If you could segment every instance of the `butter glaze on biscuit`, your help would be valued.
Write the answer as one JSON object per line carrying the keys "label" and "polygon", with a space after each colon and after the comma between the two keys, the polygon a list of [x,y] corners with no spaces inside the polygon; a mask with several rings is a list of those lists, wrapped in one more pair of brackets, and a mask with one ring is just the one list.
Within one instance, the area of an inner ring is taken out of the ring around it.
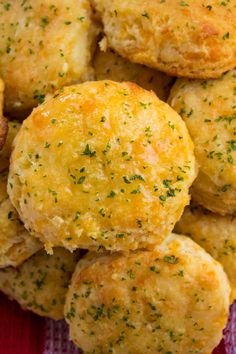
{"label": "butter glaze on biscuit", "polygon": [[99,81],[66,87],[36,109],[24,122],[15,140],[11,161],[8,190],[11,199],[28,229],[43,242],[50,253],[55,246],[63,246],[71,250],[78,248],[93,249],[127,250],[150,246],[170,233],[189,201],[188,191],[196,173],[192,143],[184,123],[177,113],[166,104],[158,99],[154,93],[147,91],[132,83],[118,83],[110,81]]}

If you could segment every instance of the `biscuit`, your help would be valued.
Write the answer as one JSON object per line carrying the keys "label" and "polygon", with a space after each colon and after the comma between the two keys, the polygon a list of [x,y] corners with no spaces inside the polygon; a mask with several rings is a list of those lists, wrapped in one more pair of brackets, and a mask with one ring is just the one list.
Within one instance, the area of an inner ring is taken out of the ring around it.
{"label": "biscuit", "polygon": [[231,283],[236,290],[236,219],[231,216],[222,216],[212,213],[194,204],[189,207],[187,207],[182,217],[175,227],[175,231],[179,233],[188,235],[197,243],[202,247],[223,265],[225,272],[226,272]]}
{"label": "biscuit", "polygon": [[161,100],[166,101],[169,95],[171,86],[175,80],[169,76],[168,76],[163,73],[144,66],[138,64],[132,63],[118,55],[118,54],[111,50],[104,52],[97,49],[94,60],[95,80],[102,80],[107,79],[120,82],[124,81],[128,81],[133,82],[146,89],[154,91]]}
{"label": "biscuit", "polygon": [[70,280],[78,259],[78,252],[73,254],[66,250],[65,249],[57,248],[52,256],[47,255],[44,249],[38,252],[19,267],[15,268],[10,267],[0,270],[0,290],[10,297],[12,299],[17,301],[23,309],[32,311],[41,316],[49,317],[55,320],[61,319],[64,317],[63,312],[66,292],[67,292]]}
{"label": "biscuit", "polygon": [[9,161],[11,153],[12,145],[14,139],[20,127],[20,123],[16,121],[9,121],[8,124],[8,131],[5,143],[1,151],[0,152],[0,173],[9,167]]}
{"label": "biscuit", "polygon": [[16,211],[12,205],[8,197],[7,192],[7,171],[5,171],[0,173],[0,269],[9,266],[17,266],[37,251],[43,247],[40,241],[29,234],[29,233],[24,227]]}
{"label": "biscuit", "polygon": [[189,1],[178,1],[174,0],[162,1],[134,0],[127,1],[123,0],[92,0],[104,26],[105,37],[102,43],[103,47],[113,48],[121,55],[131,61],[149,66],[165,72],[172,76],[180,76],[192,78],[215,78],[236,66],[236,6],[235,1],[221,1],[211,0],[204,4],[201,0]]}
{"label": "biscuit", "polygon": [[111,352],[118,354],[129,353],[161,353],[184,354],[197,353],[210,354],[222,337],[222,331],[227,321],[230,302],[231,292],[228,280],[220,264],[189,238],[183,236],[169,235],[161,245],[157,246],[151,251],[141,250],[125,255],[119,253],[100,255],[90,254],[80,261],[74,273],[66,299],[65,312],[65,317],[69,325],[71,338],[86,354],[103,354]]}
{"label": "biscuit", "polygon": [[235,214],[236,210],[236,107],[236,69],[227,73],[217,80],[193,80],[181,79],[177,80],[171,91],[169,102],[172,107],[181,115],[186,124],[195,147],[195,154],[199,167],[199,174],[194,183],[192,189],[193,199],[211,211],[222,214]]}
{"label": "biscuit", "polygon": [[55,2],[35,0],[21,1],[10,0],[6,3],[0,3],[0,48],[1,52],[0,61],[0,74],[5,82],[6,87],[5,94],[5,108],[8,113],[17,117],[27,115],[33,107],[44,100],[46,94],[73,82],[77,82],[89,79],[93,76],[90,60],[94,43],[98,30],[92,18],[92,11],[88,0],[59,0]]}
{"label": "biscuit", "polygon": [[184,123],[178,114],[152,92],[147,91],[132,83],[118,83],[111,81],[96,81],[64,88],[36,109],[24,122],[15,140],[11,161],[8,190],[12,202],[18,211],[26,227],[45,244],[47,251],[51,252],[54,246],[63,246],[71,251],[77,248],[93,249],[126,250],[152,245],[170,233],[189,201],[188,190],[196,174],[192,143]]}

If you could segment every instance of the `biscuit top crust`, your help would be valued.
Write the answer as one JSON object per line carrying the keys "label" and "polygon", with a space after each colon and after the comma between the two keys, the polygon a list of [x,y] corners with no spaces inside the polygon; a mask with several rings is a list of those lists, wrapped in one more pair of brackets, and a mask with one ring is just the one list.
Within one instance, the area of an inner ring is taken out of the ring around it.
{"label": "biscuit top crust", "polygon": [[8,191],[12,200],[27,228],[35,233],[46,245],[49,251],[53,246],[63,245],[69,249],[99,247],[116,250],[122,249],[126,250],[148,245],[169,234],[189,200],[188,189],[196,174],[192,143],[184,123],[175,111],[158,99],[154,93],[145,90],[132,83],[117,83],[110,81],[100,81],[67,87],[56,93],[54,97],[33,111],[30,117],[25,120],[15,140],[11,162]]}
{"label": "biscuit top crust", "polygon": [[10,0],[6,1],[0,1],[0,73],[6,85],[6,94],[5,105],[6,111],[17,118],[20,114],[24,117],[36,106],[44,100],[46,94],[53,92],[64,85],[93,78],[93,72],[90,64],[92,49],[98,29],[92,19],[92,10],[88,0],[59,0],[53,1],[32,0],[20,1]]}
{"label": "biscuit top crust", "polygon": [[157,246],[151,251],[140,250],[127,255],[114,253],[113,255],[107,254],[100,256],[91,252],[77,265],[67,297],[65,309],[65,316],[70,328],[70,335],[74,342],[81,347],[84,352],[91,354],[109,353],[109,347],[115,353],[119,354],[128,353],[144,353],[153,354],[157,350],[161,353],[187,354],[198,353],[210,354],[222,337],[222,331],[227,320],[231,289],[226,276],[220,264],[215,261],[200,247],[187,237],[181,236],[169,235],[162,244]]}

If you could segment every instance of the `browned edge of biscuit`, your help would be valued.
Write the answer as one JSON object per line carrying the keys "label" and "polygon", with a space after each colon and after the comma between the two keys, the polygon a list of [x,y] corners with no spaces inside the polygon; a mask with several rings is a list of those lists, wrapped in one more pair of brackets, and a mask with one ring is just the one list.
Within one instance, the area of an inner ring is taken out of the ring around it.
{"label": "browned edge of biscuit", "polygon": [[2,116],[1,118],[0,116],[0,151],[3,147],[7,136],[8,130],[8,122],[6,118]]}

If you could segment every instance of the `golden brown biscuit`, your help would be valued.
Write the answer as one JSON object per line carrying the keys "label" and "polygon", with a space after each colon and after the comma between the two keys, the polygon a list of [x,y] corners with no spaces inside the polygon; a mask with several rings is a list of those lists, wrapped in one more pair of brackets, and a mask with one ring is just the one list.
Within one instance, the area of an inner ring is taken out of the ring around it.
{"label": "golden brown biscuit", "polygon": [[166,101],[169,95],[171,86],[172,86],[174,79],[156,70],[138,64],[132,63],[118,55],[118,54],[111,50],[104,52],[100,50],[97,50],[94,60],[94,64],[95,76],[96,80],[102,80],[107,79],[120,82],[125,81],[135,82],[135,83],[148,90],[153,90],[161,100]]}
{"label": "golden brown biscuit", "polygon": [[189,201],[188,189],[195,177],[195,162],[192,143],[184,123],[174,110],[158,99],[154,93],[147,91],[132,83],[118,83],[111,81],[98,81],[67,87],[55,94],[55,96],[33,111],[30,117],[25,120],[15,140],[15,147],[12,155],[8,190],[13,203],[25,224],[45,245],[49,252],[56,246],[63,246],[71,250],[78,248],[92,249],[103,248],[114,250],[127,250],[147,246],[159,241],[170,232],[181,215],[185,206]]}
{"label": "golden brown biscuit", "polygon": [[192,192],[194,199],[206,208],[223,215],[236,213],[236,90],[236,69],[227,73],[217,80],[198,81],[181,79],[177,81],[171,91],[169,102],[174,109],[182,116],[188,128],[194,143],[195,149],[195,153],[200,169],[199,174],[193,185]]}
{"label": "golden brown biscuit", "polygon": [[0,290],[10,297],[10,298],[15,300],[21,305],[23,309],[30,310],[41,316],[45,316],[57,320],[64,318],[63,312],[66,292],[68,291],[68,286],[79,256],[78,252],[73,254],[66,250],[61,248],[56,248],[52,256],[47,255],[44,249],[38,252],[19,267],[15,268],[10,267],[0,270]]}
{"label": "golden brown biscuit", "polygon": [[149,66],[163,71],[172,76],[181,76],[193,78],[211,78],[218,77],[224,72],[236,66],[236,1],[222,1],[210,0],[205,3],[201,0],[189,1],[183,1],[169,0],[165,1],[131,0],[93,0],[94,5],[102,20],[106,37],[102,43],[103,47],[111,47],[123,56],[131,61]]}
{"label": "golden brown biscuit", "polygon": [[7,171],[5,171],[0,173],[0,269],[9,266],[18,266],[33,254],[43,247],[43,246],[39,240],[30,235],[21,222],[17,213],[10,201],[7,194]]}
{"label": "golden brown biscuit", "polygon": [[92,46],[98,30],[92,20],[92,11],[88,0],[67,0],[47,1],[35,0],[19,1],[9,0],[8,2],[0,1],[0,48],[1,52],[0,61],[0,74],[5,82],[6,88],[5,106],[7,112],[17,116],[24,114],[43,101],[47,93],[71,83],[91,78],[92,72],[90,64]]}
{"label": "golden brown biscuit", "polygon": [[70,337],[86,354],[124,353],[147,354],[159,353],[188,354],[193,353],[210,354],[221,339],[223,329],[226,323],[230,304],[230,285],[221,265],[190,239],[184,236],[170,235],[161,245],[157,246],[151,251],[137,251],[126,255],[118,254],[98,256],[94,254],[89,254],[77,265],[66,300],[65,316],[70,328]]}
{"label": "golden brown biscuit", "polygon": [[6,141],[4,145],[2,150],[0,152],[0,172],[8,168],[9,166],[9,161],[11,153],[12,145],[14,139],[20,127],[20,123],[16,121],[9,121],[8,124],[8,131]]}
{"label": "golden brown biscuit", "polygon": [[236,218],[229,216],[222,216],[213,213],[193,204],[191,207],[187,207],[182,217],[175,227],[176,232],[183,233],[188,235],[208,252],[217,260],[222,264],[234,288],[236,289]]}
{"label": "golden brown biscuit", "polygon": [[0,150],[1,150],[5,142],[6,137],[8,128],[7,122],[6,118],[3,117],[3,102],[4,84],[3,82],[0,78]]}

